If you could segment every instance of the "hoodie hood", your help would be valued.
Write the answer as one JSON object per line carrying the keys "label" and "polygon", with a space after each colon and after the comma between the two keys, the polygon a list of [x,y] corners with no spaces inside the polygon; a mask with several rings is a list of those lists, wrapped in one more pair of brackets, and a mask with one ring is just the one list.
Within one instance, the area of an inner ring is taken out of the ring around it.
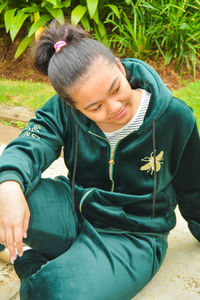
{"label": "hoodie hood", "polygon": [[[121,63],[122,63],[126,71],[127,79],[133,89],[141,88],[146,90],[151,93],[151,99],[149,107],[143,124],[138,131],[138,134],[142,133],[145,130],[152,126],[152,120],[157,120],[161,114],[165,111],[169,104],[172,97],[172,93],[166,86],[158,74],[151,66],[144,62],[137,59],[130,58],[126,59],[121,59]],[[81,128],[87,131],[92,130],[95,126],[95,131],[98,131],[98,134],[102,135],[101,131],[95,123],[89,119],[83,114],[72,107],[70,107],[73,116],[75,120]]]}

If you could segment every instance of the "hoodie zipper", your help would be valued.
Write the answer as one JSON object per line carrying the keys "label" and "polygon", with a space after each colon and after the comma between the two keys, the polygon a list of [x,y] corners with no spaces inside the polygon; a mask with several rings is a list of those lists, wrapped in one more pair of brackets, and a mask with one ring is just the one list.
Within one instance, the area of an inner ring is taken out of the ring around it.
{"label": "hoodie zipper", "polygon": [[91,134],[106,141],[109,144],[110,148],[110,158],[108,164],[109,162],[109,179],[110,179],[112,184],[111,187],[111,192],[115,191],[114,190],[114,187],[115,183],[113,177],[113,172],[114,168],[115,160],[114,160],[117,147],[120,141],[122,140],[132,133],[133,132],[131,132],[121,139],[119,140],[118,141],[113,149],[112,149],[110,144],[108,140],[105,138],[94,133],[90,131],[87,131]]}
{"label": "hoodie zipper", "polygon": [[112,192],[114,189],[114,183],[113,174],[113,170],[115,162],[113,158],[114,158],[114,149],[110,149],[110,153],[109,168],[109,177],[112,183],[111,190]]}
{"label": "hoodie zipper", "polygon": [[112,149],[110,144],[108,140],[105,138],[94,133],[90,131],[87,131],[91,134],[106,141],[109,145],[110,149],[110,158],[108,164],[109,162],[109,179],[110,179],[112,184],[111,187],[111,191],[115,190],[114,189],[114,185],[113,172],[113,168],[115,163],[114,158],[114,150],[116,146],[115,145],[114,149]]}

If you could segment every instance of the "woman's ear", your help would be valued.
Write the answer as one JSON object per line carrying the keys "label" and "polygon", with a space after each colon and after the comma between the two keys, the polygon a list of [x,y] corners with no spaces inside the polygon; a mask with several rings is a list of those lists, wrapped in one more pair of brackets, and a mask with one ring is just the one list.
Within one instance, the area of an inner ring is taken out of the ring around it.
{"label": "woman's ear", "polygon": [[126,72],[124,67],[121,62],[119,58],[115,57],[115,59],[119,68],[126,77]]}

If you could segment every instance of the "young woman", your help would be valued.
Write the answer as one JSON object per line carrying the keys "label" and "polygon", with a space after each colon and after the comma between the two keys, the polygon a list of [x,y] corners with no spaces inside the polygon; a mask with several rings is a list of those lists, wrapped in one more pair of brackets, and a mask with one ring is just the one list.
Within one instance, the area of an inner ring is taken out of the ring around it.
{"label": "young woman", "polygon": [[[168,232],[175,226],[176,220],[174,209],[178,203],[183,216],[187,221],[193,235],[200,241],[200,141],[194,116],[189,107],[179,99],[174,98],[155,71],[148,64],[136,59],[116,59],[111,52],[100,43],[89,38],[84,31],[68,25],[57,26],[54,21],[41,37],[35,49],[35,64],[39,71],[48,75],[57,94],[36,112],[36,117],[30,121],[19,137],[9,144],[0,159],[0,242],[8,248],[13,259],[16,271],[21,280],[20,296],[22,300],[41,299],[56,300],[60,299],[81,300],[127,300],[132,298],[146,285],[159,268],[166,253]],[[64,148],[64,160],[70,173],[53,179],[41,179],[41,174],[60,154],[62,145]],[[22,241],[32,248],[23,254]],[[15,247],[19,254],[16,260]]]}

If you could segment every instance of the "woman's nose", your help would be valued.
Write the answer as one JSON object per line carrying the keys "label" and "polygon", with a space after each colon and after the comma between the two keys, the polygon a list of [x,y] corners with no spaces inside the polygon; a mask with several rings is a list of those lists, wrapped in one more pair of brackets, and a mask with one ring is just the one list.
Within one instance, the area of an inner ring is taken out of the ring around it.
{"label": "woman's nose", "polygon": [[108,110],[111,114],[118,113],[121,109],[123,105],[122,104],[119,100],[113,99],[111,100],[109,100],[107,104]]}

